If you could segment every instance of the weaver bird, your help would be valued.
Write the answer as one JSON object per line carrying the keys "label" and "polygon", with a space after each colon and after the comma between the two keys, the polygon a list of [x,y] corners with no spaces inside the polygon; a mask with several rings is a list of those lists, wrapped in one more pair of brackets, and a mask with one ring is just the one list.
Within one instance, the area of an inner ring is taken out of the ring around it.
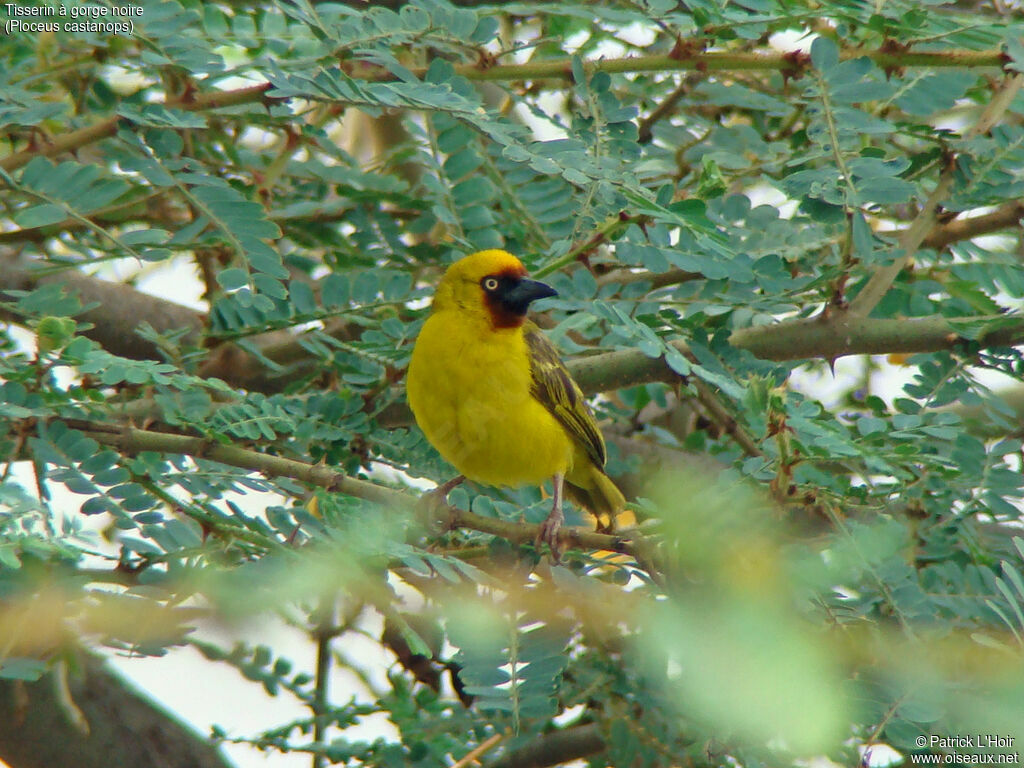
{"label": "weaver bird", "polygon": [[437,489],[443,497],[465,479],[488,485],[516,487],[553,481],[553,506],[538,535],[558,558],[558,533],[563,521],[563,491],[596,516],[613,519],[625,506],[623,495],[603,470],[606,459],[605,443],[581,391],[541,330],[526,317],[530,303],[557,294],[550,286],[527,278],[527,271],[516,257],[502,250],[484,250],[461,259],[448,268],[436,290],[431,311],[414,345],[406,381],[408,402],[423,433],[440,454],[462,474]]}

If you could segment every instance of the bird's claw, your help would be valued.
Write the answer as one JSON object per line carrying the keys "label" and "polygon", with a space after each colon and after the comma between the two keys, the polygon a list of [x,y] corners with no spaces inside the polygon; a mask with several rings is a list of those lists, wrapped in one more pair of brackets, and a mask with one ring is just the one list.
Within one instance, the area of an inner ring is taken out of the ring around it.
{"label": "bird's claw", "polygon": [[547,544],[551,554],[552,562],[557,564],[560,560],[561,551],[560,550],[559,535],[564,519],[563,515],[558,511],[553,510],[551,514],[541,523],[537,534],[536,543],[538,547],[543,543]]}

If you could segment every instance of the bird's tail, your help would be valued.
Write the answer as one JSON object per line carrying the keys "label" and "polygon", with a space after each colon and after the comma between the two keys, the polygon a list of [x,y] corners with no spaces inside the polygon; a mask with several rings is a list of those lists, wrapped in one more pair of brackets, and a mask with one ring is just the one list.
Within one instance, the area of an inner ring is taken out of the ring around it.
{"label": "bird's tail", "polygon": [[622,516],[626,503],[625,497],[603,470],[588,462],[583,472],[573,471],[566,479],[566,493],[574,502],[595,516],[597,522],[596,526],[599,531],[609,531],[632,524],[632,519],[624,520]]}

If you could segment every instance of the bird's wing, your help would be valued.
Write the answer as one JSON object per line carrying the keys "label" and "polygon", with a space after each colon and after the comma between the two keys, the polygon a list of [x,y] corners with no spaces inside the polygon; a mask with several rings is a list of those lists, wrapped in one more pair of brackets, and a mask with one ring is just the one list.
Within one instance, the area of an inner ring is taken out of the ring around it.
{"label": "bird's wing", "polygon": [[565,428],[573,440],[582,446],[593,463],[600,468],[604,466],[606,459],[605,443],[582,392],[569,373],[552,344],[534,323],[527,321],[523,328],[530,359],[532,380],[531,393]]}

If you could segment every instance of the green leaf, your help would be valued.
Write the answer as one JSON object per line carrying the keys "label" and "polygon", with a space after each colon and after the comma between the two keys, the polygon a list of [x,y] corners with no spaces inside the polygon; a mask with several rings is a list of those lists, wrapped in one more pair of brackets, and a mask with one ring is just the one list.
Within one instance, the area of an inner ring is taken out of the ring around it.
{"label": "green leaf", "polygon": [[232,291],[245,286],[249,285],[250,276],[246,270],[239,268],[232,268],[221,271],[217,275],[217,282],[225,291]]}
{"label": "green leaf", "polygon": [[48,203],[28,207],[21,210],[14,217],[15,223],[24,228],[30,228],[46,226],[62,222],[68,218],[68,214],[63,206]]}
{"label": "green leaf", "polygon": [[884,420],[879,418],[865,416],[858,419],[856,423],[858,432],[863,436],[867,436],[878,433],[884,433],[889,427],[888,423]]}
{"label": "green leaf", "polygon": [[152,126],[162,126],[183,129],[200,129],[206,127],[206,118],[202,114],[171,108],[156,104],[148,104],[140,108],[133,105],[121,105],[118,110],[119,115],[139,125]]}
{"label": "green leaf", "polygon": [[28,658],[8,657],[0,661],[0,678],[12,680],[19,680],[27,682],[38,681],[47,670],[48,664],[43,660]]}
{"label": "green leaf", "polygon": [[839,62],[839,53],[838,48],[832,40],[824,36],[819,36],[813,41],[810,52],[812,64],[820,71],[826,72],[837,66]]}

